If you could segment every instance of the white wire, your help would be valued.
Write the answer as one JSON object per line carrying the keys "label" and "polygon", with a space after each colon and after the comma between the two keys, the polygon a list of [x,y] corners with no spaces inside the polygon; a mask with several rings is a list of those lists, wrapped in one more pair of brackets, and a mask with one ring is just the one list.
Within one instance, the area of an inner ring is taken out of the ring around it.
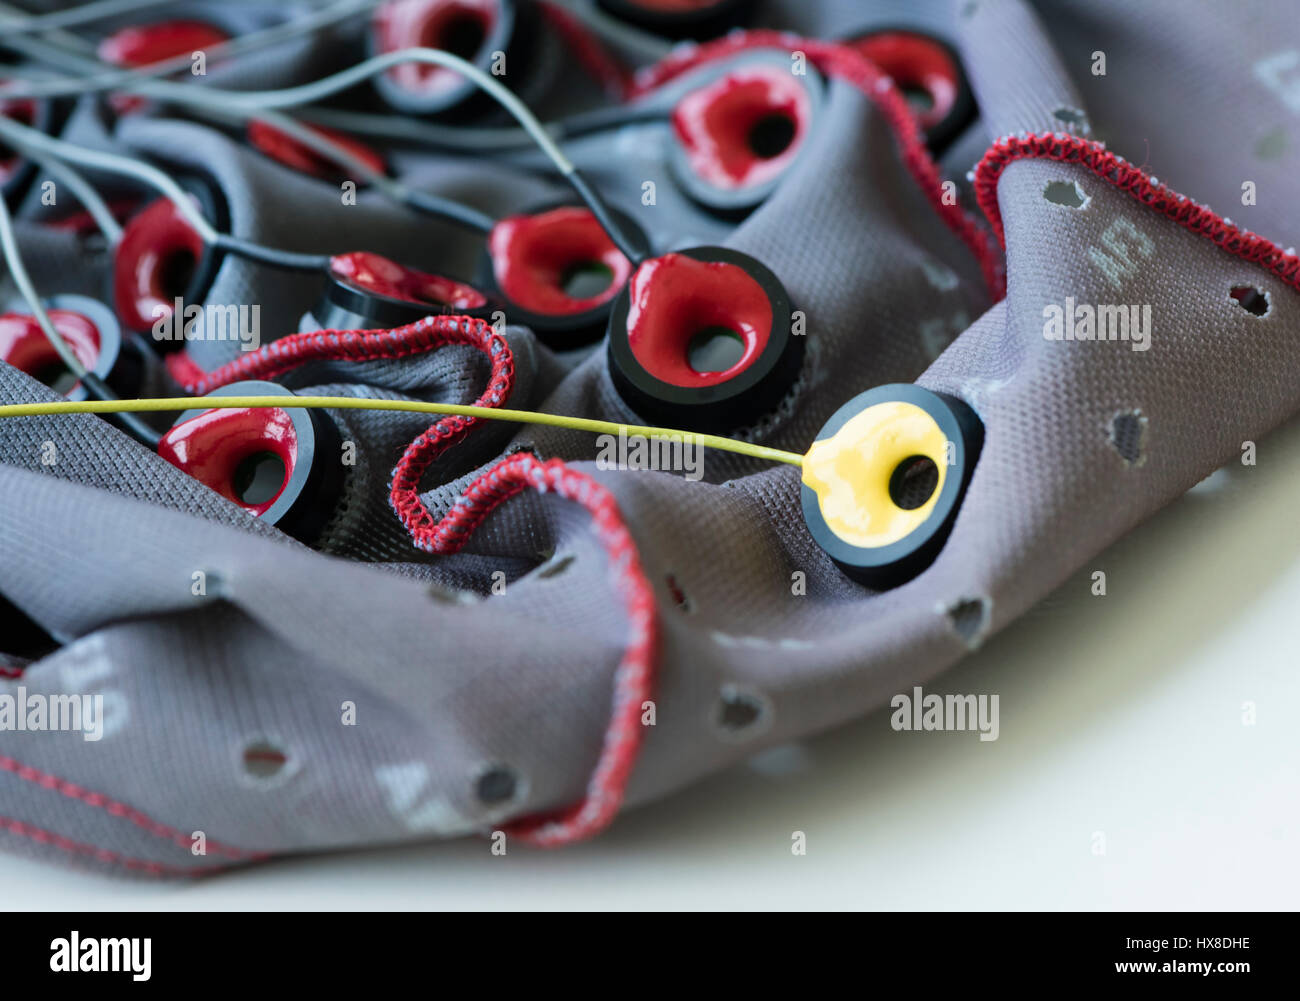
{"label": "white wire", "polygon": [[34,318],[68,370],[79,379],[84,378],[89,372],[53,325],[36,292],[19,251],[10,213],[4,199],[0,198],[0,248],[16,286],[28,305]]}
{"label": "white wire", "polygon": [[91,168],[129,176],[159,191],[173,202],[179,212],[207,244],[215,243],[220,235],[199,210],[193,201],[171,177],[149,164],[133,158],[91,149],[48,136],[37,130],[0,115],[0,136],[6,136],[16,145],[24,145],[34,150]]}

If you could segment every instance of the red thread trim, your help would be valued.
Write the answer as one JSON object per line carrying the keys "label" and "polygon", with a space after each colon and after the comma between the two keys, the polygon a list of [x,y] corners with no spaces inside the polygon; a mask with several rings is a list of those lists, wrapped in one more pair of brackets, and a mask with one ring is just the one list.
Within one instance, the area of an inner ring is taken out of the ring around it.
{"label": "red thread trim", "polygon": [[758,30],[738,33],[671,55],[637,73],[630,97],[638,97],[699,66],[754,48],[776,48],[805,53],[810,61],[824,72],[854,85],[881,109],[900,149],[904,165],[941,219],[975,256],[994,302],[1005,296],[1005,268],[987,232],[974,217],[957,204],[944,204],[941,173],[930,155],[918,122],[893,80],[860,52],[850,47],[772,30]]}
{"label": "red thread trim", "polygon": [[1148,207],[1233,254],[1263,267],[1292,287],[1300,289],[1300,258],[1266,239],[1229,222],[1206,206],[1200,205],[1154,180],[1138,167],[1110,152],[1099,142],[1059,133],[1047,133],[1002,137],[991,146],[974,170],[975,195],[1000,243],[1005,247],[1005,234],[997,196],[998,182],[1008,164],[1021,159],[1042,158],[1080,165]]}
{"label": "red thread trim", "polygon": [[618,101],[625,101],[631,82],[631,74],[610,53],[584,24],[570,12],[554,3],[545,0],[541,5],[543,15],[590,75],[601,84],[609,96]]}
{"label": "red thread trim", "polygon": [[[23,764],[12,758],[0,754],[0,770],[13,774],[18,778],[106,812],[112,816],[127,820],[154,836],[186,849],[191,847],[191,839],[180,831],[152,819],[140,811],[103,794],[87,790],[59,777]],[[217,854],[244,862],[266,858],[266,853],[250,852],[209,839],[207,845]]]}
{"label": "red thread trim", "polygon": [[514,378],[513,355],[506,340],[486,321],[466,316],[442,315],[425,317],[416,322],[388,330],[326,330],[294,334],[281,338],[186,385],[187,392],[200,395],[233,382],[244,380],[269,379],[308,362],[321,360],[360,361],[402,357],[432,351],[451,345],[466,345],[479,348],[492,362],[492,374],[488,390],[478,405],[500,406],[511,390]]}
{"label": "red thread trim", "polygon": [[50,846],[75,856],[85,856],[107,865],[119,866],[158,877],[171,876],[183,876],[194,877],[224,870],[229,866],[217,866],[198,868],[188,868],[130,857],[113,851],[73,840],[66,837],[5,816],[0,816],[0,830]]}
{"label": "red thread trim", "polygon": [[26,667],[16,667],[5,665],[0,665],[0,677],[12,679],[16,679],[22,677],[25,671]]}
{"label": "red thread trim", "polygon": [[[629,618],[629,640],[614,676],[611,716],[598,761],[581,802],[555,813],[519,819],[504,828],[509,835],[531,844],[550,848],[591,837],[607,826],[618,812],[643,739],[642,705],[652,694],[656,637],[656,604],[633,539],[611,493],[591,477],[570,468],[557,458],[544,462],[525,452],[504,458],[475,479],[445,517],[435,525],[416,493],[418,482],[395,477],[392,498],[420,547],[439,553],[456,553],[497,506],[526,489],[550,492],[580,504],[591,514],[599,539],[607,554]],[[417,508],[423,517],[408,521],[411,511]]]}

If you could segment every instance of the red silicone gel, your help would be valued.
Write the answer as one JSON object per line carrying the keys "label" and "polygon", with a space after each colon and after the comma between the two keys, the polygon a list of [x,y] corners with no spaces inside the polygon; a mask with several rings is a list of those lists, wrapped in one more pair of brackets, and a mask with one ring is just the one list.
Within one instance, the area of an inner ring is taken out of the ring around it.
{"label": "red silicone gel", "polygon": [[952,110],[958,98],[959,70],[950,53],[941,45],[926,36],[907,32],[882,32],[858,40],[849,44],[891,77],[901,89],[922,89],[930,98],[930,107],[916,113],[922,129],[929,129],[939,124]]}
{"label": "red silicone gel", "polygon": [[[247,136],[253,146],[283,165],[315,177],[333,179],[347,174],[342,167],[277,129],[260,121],[253,121],[248,125]],[[385,173],[386,166],[381,155],[365,144],[341,132],[320,126],[305,126],[311,131],[336,143],[378,173]]]}
{"label": "red silicone gel", "polygon": [[474,288],[454,280],[408,268],[377,254],[366,252],[353,252],[330,258],[330,269],[335,276],[360,289],[380,295],[421,305],[429,304],[460,309],[479,309],[487,304],[486,298]]}
{"label": "red silicone gel", "polygon": [[[685,95],[677,104],[672,115],[673,127],[694,172],[709,184],[729,190],[765,183],[777,177],[794,157],[809,128],[812,102],[805,87],[786,69],[774,65],[741,68]],[[789,121],[794,133],[787,146],[774,156],[763,157],[751,145],[752,132],[762,121],[780,117]]]}
{"label": "red silicone gel", "polygon": [[[190,20],[173,20],[123,28],[102,40],[97,49],[98,56],[103,62],[126,68],[138,68],[196,52],[228,41],[230,35],[205,22]],[[120,94],[110,96],[110,103],[119,114],[127,114],[144,106],[147,102],[143,98]]]}
{"label": "red silicone gel", "polygon": [[[0,359],[30,375],[37,376],[44,370],[61,364],[61,359],[34,317],[24,314],[0,314]],[[55,329],[68,344],[76,358],[89,370],[93,370],[98,362],[101,340],[99,329],[87,316],[74,311],[54,309],[47,312]]]}
{"label": "red silicone gel", "polygon": [[[698,261],[683,254],[670,254],[644,262],[632,277],[627,321],[628,343],[639,364],[652,376],[671,385],[688,388],[712,386],[727,382],[759,359],[770,338],[773,319],[771,303],[762,286],[742,268],[731,263]],[[728,369],[717,372],[698,372],[690,365],[688,354],[693,336],[707,328],[724,328],[738,334],[743,346],[742,356]]]}
{"label": "red silicone gel", "polygon": [[[298,442],[292,419],[286,411],[279,409],[250,409],[209,410],[175,426],[164,434],[158,446],[159,455],[175,466],[251,513],[261,515],[275,503],[287,484],[297,458]],[[259,504],[248,504],[237,496],[234,481],[240,465],[249,457],[269,452],[280,459],[285,469],[285,478],[275,496]]]}
{"label": "red silicone gel", "polygon": [[[485,38],[490,34],[500,15],[499,0],[392,0],[377,11],[373,22],[378,51],[382,53],[422,47],[455,51],[455,35],[472,32]],[[403,89],[423,95],[444,93],[459,85],[464,79],[454,71],[426,64],[410,63],[390,68],[388,76]],[[475,53],[456,52],[464,58],[472,60]]]}
{"label": "red silicone gel", "polygon": [[[577,207],[563,207],[536,214],[509,217],[498,222],[490,235],[488,245],[497,285],[510,301],[529,311],[544,315],[576,315],[598,308],[616,295],[631,274],[631,263],[617,248],[588,209]],[[579,299],[564,292],[565,279],[574,269],[593,264],[603,265],[611,274],[610,284],[596,296]]]}
{"label": "red silicone gel", "polygon": [[145,332],[174,312],[174,299],[186,290],[166,288],[167,274],[184,271],[185,267],[176,267],[179,254],[189,259],[181,261],[192,269],[202,259],[205,249],[202,239],[183,218],[170,200],[160,199],[151,203],[127,223],[115,253],[113,283],[115,308],[122,321],[134,330]]}
{"label": "red silicone gel", "polygon": [[[30,127],[34,125],[37,117],[37,109],[34,101],[26,98],[0,98],[0,115]],[[22,163],[22,158],[15,152],[4,146],[0,146],[0,150],[5,154],[0,161],[0,184],[7,183],[18,171]],[[1,78],[0,82],[6,82]]]}

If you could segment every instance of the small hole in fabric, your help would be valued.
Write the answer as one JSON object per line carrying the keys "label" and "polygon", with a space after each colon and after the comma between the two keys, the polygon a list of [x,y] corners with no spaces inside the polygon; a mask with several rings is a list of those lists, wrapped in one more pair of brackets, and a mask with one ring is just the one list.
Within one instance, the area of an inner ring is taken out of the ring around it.
{"label": "small hole in fabric", "polygon": [[480,774],[475,783],[475,794],[482,804],[493,806],[508,802],[515,797],[519,784],[518,777],[512,769],[501,765],[493,765]]}
{"label": "small hole in fabric", "polygon": [[889,494],[895,505],[904,510],[914,510],[924,505],[933,494],[938,482],[938,468],[930,457],[917,455],[903,460],[895,469],[890,479]]}
{"label": "small hole in fabric", "polygon": [[1089,128],[1086,115],[1079,109],[1064,106],[1054,110],[1054,118],[1083,132],[1087,132]]}
{"label": "small hole in fabric", "polygon": [[288,758],[281,749],[264,740],[259,740],[251,743],[244,749],[242,757],[245,773],[250,777],[263,782],[273,778],[283,770]]}
{"label": "small hole in fabric", "polygon": [[768,722],[770,714],[769,703],[759,694],[731,685],[725,685],[721,688],[716,718],[719,728],[727,735],[733,737],[747,737],[756,732]]}
{"label": "small hole in fabric", "polygon": [[563,554],[554,557],[537,570],[537,576],[542,579],[549,579],[563,574],[576,559],[572,554]]}
{"label": "small hole in fabric", "polygon": [[962,599],[947,607],[945,611],[951,628],[966,645],[973,649],[981,643],[988,628],[990,615],[990,603],[986,597]]}
{"label": "small hole in fabric", "polygon": [[1270,301],[1267,293],[1253,286],[1233,286],[1230,292],[1231,298],[1242,308],[1254,316],[1261,317],[1267,315],[1270,309]]}
{"label": "small hole in fabric", "polygon": [[1148,419],[1138,410],[1116,414],[1112,419],[1110,433],[1110,441],[1125,463],[1132,466],[1141,465],[1145,460],[1144,450]]}
{"label": "small hole in fabric", "polygon": [[666,584],[672,599],[678,608],[687,613],[693,612],[695,608],[694,603],[686,594],[673,574],[669,574],[666,578]]}
{"label": "small hole in fabric", "polygon": [[1049,202],[1071,208],[1080,209],[1086,205],[1088,199],[1078,184],[1072,181],[1051,181],[1044,187],[1043,196]]}

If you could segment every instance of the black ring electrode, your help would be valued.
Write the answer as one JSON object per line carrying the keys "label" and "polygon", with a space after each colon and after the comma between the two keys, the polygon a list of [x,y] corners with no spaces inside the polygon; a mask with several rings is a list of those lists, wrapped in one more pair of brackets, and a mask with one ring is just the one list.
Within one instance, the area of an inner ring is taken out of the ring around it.
{"label": "black ring electrode", "polygon": [[[625,402],[646,421],[701,432],[722,432],[744,427],[775,408],[797,379],[804,352],[804,335],[792,331],[793,309],[784,285],[764,264],[745,254],[728,248],[706,246],[685,250],[645,262],[615,300],[609,323],[607,357],[612,381]],[[692,369],[690,348],[701,336],[730,337],[739,342],[740,360],[720,373]],[[768,329],[760,330],[759,314],[771,315]],[[657,274],[655,268],[673,268]]]}
{"label": "black ring electrode", "polygon": [[[801,500],[805,522],[814,539],[848,577],[875,589],[890,588],[910,580],[931,564],[949,536],[983,445],[983,424],[971,408],[958,398],[910,384],[892,384],[874,388],[850,400],[826,422],[804,460]],[[926,461],[944,469],[941,484],[902,504],[908,473]],[[854,535],[858,529],[875,530],[879,526],[896,528],[885,544],[867,545]],[[857,469],[834,450],[836,435],[851,435],[839,445],[857,453]],[[832,449],[823,460],[817,450],[829,441]],[[853,531],[845,527],[845,511],[854,523]],[[852,486],[848,469],[859,481]]]}
{"label": "black ring electrode", "polygon": [[[674,106],[667,166],[675,183],[691,200],[720,216],[741,218],[767,199],[802,156],[825,111],[825,84],[818,70],[808,66],[802,75],[792,74],[789,57],[769,50],[744,54],[692,77],[699,82],[679,97]],[[779,95],[773,87],[789,88],[785,101],[769,107],[766,103]],[[763,86],[763,74],[773,74],[767,86]]]}
{"label": "black ring electrode", "polygon": [[[337,425],[325,410],[288,407],[281,411],[270,408],[218,410],[191,409],[182,413],[160,442],[159,451],[169,461],[219,493],[306,544],[313,543],[333,515],[343,484],[342,438]],[[236,479],[249,461],[258,459],[264,452],[277,456],[285,472],[280,490],[261,512],[238,497]],[[296,394],[278,383],[252,380],[229,384],[209,393],[213,396],[283,396],[291,399]],[[293,458],[284,453],[282,439],[269,432],[259,441],[259,427],[269,427],[275,414],[285,414],[292,423],[294,442]],[[177,444],[184,425],[198,418],[211,418],[211,424],[189,437],[183,448]]]}
{"label": "black ring electrode", "polygon": [[[525,79],[535,58],[535,43],[540,20],[532,0],[481,0],[473,6],[488,12],[489,23],[485,25],[469,10],[451,0],[390,0],[376,11],[369,35],[369,55],[374,56],[407,48],[432,47],[456,54],[486,73],[493,73],[493,64],[503,53],[507,72],[498,76],[513,90],[519,89],[513,81]],[[390,70],[373,78],[374,87],[384,102],[400,114],[461,119],[492,107],[492,102],[472,81],[460,77],[451,69],[411,66]],[[448,83],[425,92],[399,77],[418,74],[435,72]],[[425,19],[385,28],[382,20],[403,16],[402,7]],[[394,46],[390,47],[381,41],[387,31]],[[448,20],[438,25],[437,18],[445,11]]]}
{"label": "black ring electrode", "polygon": [[431,315],[464,315],[487,320],[498,307],[470,286],[450,279],[428,276],[432,283],[444,284],[453,294],[445,297],[453,301],[441,301],[432,294],[417,296],[391,286],[386,291],[363,278],[342,274],[332,266],[327,273],[325,287],[317,304],[300,320],[300,331],[320,329],[333,330],[390,329],[412,323]]}
{"label": "black ring electrode", "polygon": [[[605,333],[613,304],[625,288],[611,272],[606,288],[596,295],[564,296],[571,299],[600,298],[598,305],[578,311],[544,312],[512,297],[506,289],[513,283],[501,279],[508,269],[548,274],[548,278],[531,277],[526,284],[552,285],[548,292],[564,282],[565,272],[572,269],[580,271],[587,265],[600,263],[588,240],[578,247],[566,246],[570,238],[564,225],[557,225],[553,242],[543,229],[544,238],[535,242],[519,240],[531,249],[519,255],[494,251],[497,229],[490,238],[481,257],[477,285],[500,303],[508,324],[528,326],[549,347],[560,351],[581,347],[600,339]],[[523,221],[548,219],[557,210],[578,210],[590,216],[590,210],[580,201],[567,199],[557,202],[551,201],[517,216],[502,220],[497,225],[498,229]],[[651,241],[637,221],[621,210],[610,208],[609,213],[642,259],[652,252]],[[618,250],[593,217],[585,225],[593,233],[600,229],[599,239],[607,245],[605,254]]]}
{"label": "black ring electrode", "polygon": [[[939,153],[974,121],[977,115],[977,106],[960,58],[955,49],[943,39],[915,28],[892,26],[855,32],[845,37],[842,43],[858,50],[890,77],[905,96],[919,98],[924,104],[915,111],[931,152]],[[945,90],[944,95],[936,92],[935,85],[941,85]],[[940,100],[949,104],[945,111],[939,104]],[[945,92],[950,88],[950,98]]]}

